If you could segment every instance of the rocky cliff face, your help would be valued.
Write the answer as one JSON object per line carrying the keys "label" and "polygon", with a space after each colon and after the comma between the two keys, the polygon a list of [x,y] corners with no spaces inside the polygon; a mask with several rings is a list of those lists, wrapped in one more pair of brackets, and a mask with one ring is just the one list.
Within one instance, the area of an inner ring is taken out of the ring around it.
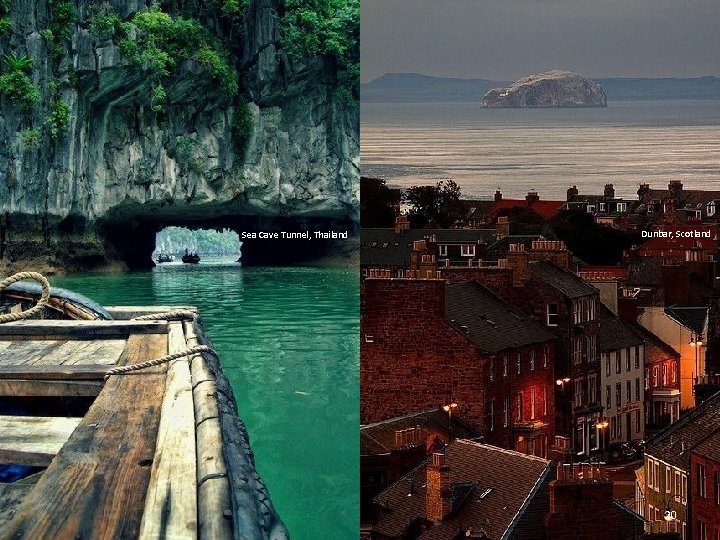
{"label": "rocky cliff face", "polygon": [[546,108],[569,107],[605,107],[607,103],[605,93],[599,84],[576,73],[565,71],[550,71],[545,73],[529,76],[516,81],[508,87],[490,90],[484,97],[481,106],[489,108]]}
{"label": "rocky cliff face", "polygon": [[[26,72],[40,92],[40,102],[25,111],[6,91],[0,101],[0,211],[0,258],[24,259],[23,249],[56,258],[74,258],[58,235],[68,234],[88,251],[76,265],[79,269],[119,257],[134,266],[130,236],[150,229],[153,242],[155,231],[165,225],[226,226],[239,229],[249,224],[301,221],[303,226],[316,220],[353,223],[358,221],[359,122],[357,105],[338,98],[332,62],[318,56],[292,61],[280,49],[280,0],[252,0],[240,27],[228,25],[216,8],[222,2],[207,2],[197,19],[214,34],[233,44],[231,60],[240,74],[239,95],[230,100],[219,99],[208,67],[191,59],[177,65],[165,86],[167,101],[162,110],[153,110],[148,72],[130,61],[113,38],[100,39],[88,24],[97,3],[84,0],[72,2],[77,12],[68,26],[66,42],[50,34],[57,26],[58,0],[12,1],[8,15],[13,28],[0,38],[2,53],[31,58],[33,67]],[[251,119],[244,151],[239,155],[233,144],[233,119],[238,107],[244,107]],[[149,2],[113,0],[104,4],[124,21],[148,9]],[[67,104],[67,126],[59,135],[51,132],[59,101]],[[150,236],[138,240],[140,252],[146,253]]]}

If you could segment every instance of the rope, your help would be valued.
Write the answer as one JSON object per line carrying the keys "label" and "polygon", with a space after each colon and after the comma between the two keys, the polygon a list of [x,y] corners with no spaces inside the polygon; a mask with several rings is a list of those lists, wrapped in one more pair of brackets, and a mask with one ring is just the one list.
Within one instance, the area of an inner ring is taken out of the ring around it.
{"label": "rope", "polygon": [[0,284],[0,293],[9,286],[19,281],[28,280],[33,280],[41,284],[42,290],[41,296],[36,305],[25,311],[17,313],[0,314],[0,324],[28,319],[43,311],[48,302],[50,295],[50,285],[46,278],[37,272],[19,272],[3,280]]}
{"label": "rope", "polygon": [[135,317],[131,320],[183,320],[187,319],[191,320],[195,320],[198,316],[197,312],[188,310],[173,310],[171,311],[156,313]]}
{"label": "rope", "polygon": [[113,368],[107,371],[105,375],[105,380],[108,380],[110,376],[140,370],[159,365],[187,356],[191,356],[197,354],[205,352],[210,354],[217,358],[219,358],[215,350],[208,346],[204,345],[199,345],[188,349],[175,353],[164,356],[160,358],[141,363]]}

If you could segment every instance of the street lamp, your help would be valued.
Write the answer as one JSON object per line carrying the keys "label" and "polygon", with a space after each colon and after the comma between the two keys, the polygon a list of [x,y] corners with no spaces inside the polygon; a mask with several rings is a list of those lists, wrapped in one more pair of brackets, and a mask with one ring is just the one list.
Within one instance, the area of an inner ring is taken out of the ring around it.
{"label": "street lamp", "polygon": [[608,419],[604,418],[597,422],[595,426],[599,431],[599,440],[600,438],[599,444],[600,456],[602,460],[603,456],[605,445],[605,435],[606,431],[605,430],[609,425]]}
{"label": "street lamp", "polygon": [[693,333],[689,343],[690,347],[695,348],[695,374],[696,380],[700,377],[698,361],[699,359],[699,350],[701,346],[702,348],[703,343],[703,339],[701,334],[697,334]]}
{"label": "street lamp", "polygon": [[566,384],[570,382],[571,379],[567,377],[562,379],[557,379],[556,382],[557,385],[562,387]]}
{"label": "street lamp", "polygon": [[451,425],[452,419],[452,410],[458,407],[458,404],[454,402],[443,406],[443,410],[448,413],[448,442],[451,442],[452,438],[452,423]]}

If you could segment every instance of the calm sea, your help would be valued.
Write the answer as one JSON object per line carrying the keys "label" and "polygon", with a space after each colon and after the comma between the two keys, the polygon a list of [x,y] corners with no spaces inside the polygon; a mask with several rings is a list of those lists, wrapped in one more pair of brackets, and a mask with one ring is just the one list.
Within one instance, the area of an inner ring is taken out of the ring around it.
{"label": "calm sea", "polygon": [[565,198],[568,186],[577,185],[581,193],[601,193],[604,183],[613,183],[618,196],[635,197],[639,182],[665,188],[670,180],[681,180],[686,187],[720,190],[720,104],[719,100],[609,102],[607,109],[483,109],[476,103],[423,103],[361,104],[361,166],[363,175],[385,177],[390,185],[406,187],[452,178],[460,185],[464,194],[489,199],[498,187],[506,197],[523,197],[530,188],[537,190],[543,199]]}
{"label": "calm sea", "polygon": [[287,525],[293,540],[326,538],[357,539],[359,518],[359,276],[357,271],[314,268],[245,268],[220,260],[194,266],[178,264],[158,266],[153,272],[72,276],[51,279],[52,284],[80,292],[104,305],[196,305],[202,313],[205,329],[220,355],[223,367],[234,388],[240,413],[248,428],[258,470],[268,486],[272,500]]}

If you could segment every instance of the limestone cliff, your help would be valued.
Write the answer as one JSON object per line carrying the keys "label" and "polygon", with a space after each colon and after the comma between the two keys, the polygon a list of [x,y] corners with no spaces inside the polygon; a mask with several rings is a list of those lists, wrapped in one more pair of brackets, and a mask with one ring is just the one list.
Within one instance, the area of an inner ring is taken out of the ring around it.
{"label": "limestone cliff", "polygon": [[[130,41],[137,30],[127,24],[135,14],[149,11],[151,2],[113,0],[105,3],[82,0],[69,3],[74,10],[61,23],[60,0],[11,1],[0,24],[0,46],[5,59],[2,76],[25,72],[41,95],[34,105],[27,90],[24,96],[4,86],[0,75],[0,212],[0,256],[23,259],[25,247],[45,256],[73,257],[58,235],[71,234],[76,245],[86,241],[87,261],[77,261],[77,268],[118,258],[134,266],[130,236],[166,225],[228,226],[239,230],[247,224],[321,220],[354,223],[358,221],[359,118],[357,104],[338,93],[337,68],[325,54],[291,58],[281,47],[282,0],[251,0],[239,23],[224,16],[222,1],[195,2],[199,23],[229,48],[229,61],[239,75],[236,95],[223,98],[211,69],[215,56],[205,63],[188,57],[174,66],[161,91],[154,87],[147,69],[130,60],[112,29],[104,36],[93,30],[92,17],[100,7],[119,19]],[[233,123],[238,114],[245,114],[243,144],[239,152]],[[188,2],[160,2],[161,8],[174,16],[173,7]],[[136,239],[145,258],[149,238]],[[31,67],[17,65],[21,57],[31,60]],[[163,107],[155,107],[154,98],[163,98]],[[2,31],[2,20],[10,20],[10,27]]]}
{"label": "limestone cliff", "polygon": [[547,108],[570,107],[603,107],[607,105],[605,93],[599,84],[591,80],[569,71],[550,71],[545,73],[529,76],[516,81],[506,88],[497,88],[489,91],[482,100],[482,106],[489,108]]}

